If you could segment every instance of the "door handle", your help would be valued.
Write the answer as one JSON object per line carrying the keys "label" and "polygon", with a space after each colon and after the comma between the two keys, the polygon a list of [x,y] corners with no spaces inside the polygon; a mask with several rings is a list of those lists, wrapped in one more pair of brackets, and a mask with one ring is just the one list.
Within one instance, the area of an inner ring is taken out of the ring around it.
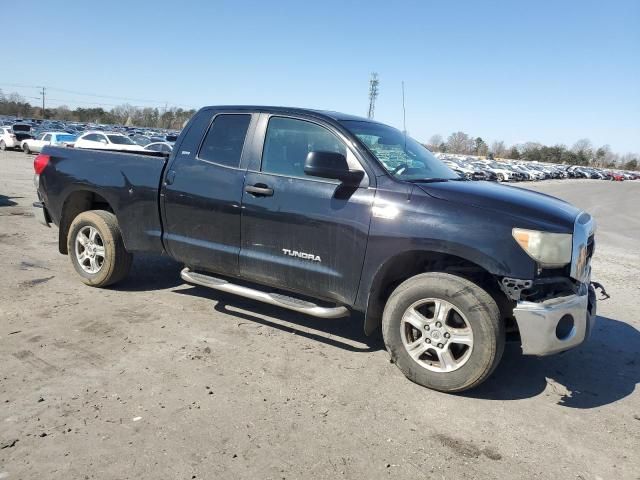
{"label": "door handle", "polygon": [[273,196],[274,190],[266,185],[259,183],[255,185],[246,186],[245,189],[246,192],[254,196],[263,196],[261,197]]}
{"label": "door handle", "polygon": [[175,177],[176,172],[173,170],[169,170],[165,178],[165,183],[166,185],[170,185],[173,184]]}

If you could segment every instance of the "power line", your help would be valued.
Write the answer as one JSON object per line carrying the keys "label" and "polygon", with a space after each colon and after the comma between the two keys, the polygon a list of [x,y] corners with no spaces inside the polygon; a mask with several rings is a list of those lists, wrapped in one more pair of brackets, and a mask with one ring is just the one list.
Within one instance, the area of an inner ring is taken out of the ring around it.
{"label": "power line", "polygon": [[[74,95],[84,96],[117,100],[142,102],[145,103],[151,103],[155,105],[131,105],[138,108],[143,108],[151,106],[158,108],[161,108],[165,105],[169,105],[189,110],[192,109],[197,109],[197,107],[172,104],[165,101],[157,100],[142,99],[130,97],[122,97],[92,93],[82,92],[54,87],[46,87],[47,89],[64,93],[68,93]],[[41,86],[30,85],[11,83],[0,83],[0,85],[17,88],[31,88],[40,90],[46,88]],[[57,100],[72,103],[77,103],[107,106],[119,106],[118,104],[114,104],[97,102],[90,102],[84,101],[67,99],[69,100]],[[42,91],[37,92],[42,94]]]}

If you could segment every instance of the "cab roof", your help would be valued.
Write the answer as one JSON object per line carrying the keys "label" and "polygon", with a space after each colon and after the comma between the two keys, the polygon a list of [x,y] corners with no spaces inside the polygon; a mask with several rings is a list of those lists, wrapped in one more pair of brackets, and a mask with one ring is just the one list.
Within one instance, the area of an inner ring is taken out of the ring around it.
{"label": "cab roof", "polygon": [[272,106],[248,105],[222,105],[218,106],[208,106],[203,108],[208,109],[223,110],[225,109],[239,111],[247,111],[271,113],[286,113],[311,114],[311,115],[324,117],[336,121],[343,121],[347,120],[368,122],[373,123],[381,123],[374,120],[354,115],[333,111],[302,108],[294,107]]}

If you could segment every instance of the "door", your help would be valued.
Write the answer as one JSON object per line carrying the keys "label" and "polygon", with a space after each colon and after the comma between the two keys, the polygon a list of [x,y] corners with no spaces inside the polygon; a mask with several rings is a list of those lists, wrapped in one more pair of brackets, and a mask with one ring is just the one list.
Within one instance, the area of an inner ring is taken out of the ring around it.
{"label": "door", "polygon": [[51,134],[46,134],[40,139],[42,140],[37,141],[35,145],[35,151],[40,152],[44,146],[49,145],[51,142]]}
{"label": "door", "polygon": [[288,290],[343,303],[352,303],[357,290],[366,248],[374,190],[368,187],[369,180],[366,175],[359,187],[345,187],[337,181],[308,176],[304,172],[304,163],[309,151],[329,151],[342,153],[346,156],[351,169],[364,170],[356,157],[336,131],[311,119],[264,115],[256,134],[256,155],[246,176],[242,202],[240,272],[243,278]]}
{"label": "door", "polygon": [[245,170],[241,165],[244,146],[252,121],[252,113],[226,113],[213,116],[212,112],[203,111],[193,122],[167,171],[163,188],[164,235],[165,245],[173,257],[191,267],[233,276],[237,275],[240,244],[240,206]]}

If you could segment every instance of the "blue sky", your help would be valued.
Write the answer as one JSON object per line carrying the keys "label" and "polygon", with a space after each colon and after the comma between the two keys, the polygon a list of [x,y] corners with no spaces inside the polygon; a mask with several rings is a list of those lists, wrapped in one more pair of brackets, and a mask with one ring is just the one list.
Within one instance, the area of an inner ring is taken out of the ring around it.
{"label": "blue sky", "polygon": [[[380,94],[376,107],[376,119],[402,128],[401,81],[406,83],[407,131],[423,142],[436,132],[445,136],[458,129],[491,142],[500,138],[509,144],[530,141],[570,144],[587,136],[596,145],[609,144],[616,152],[640,151],[640,1],[437,1],[231,1],[65,2],[29,1],[28,23],[5,20],[0,34],[6,49],[19,53],[0,68],[0,87],[5,92],[16,91],[27,96],[37,96],[36,89],[10,85],[46,85],[51,105],[88,106],[92,103],[118,104],[131,97],[130,104],[156,106],[168,104],[193,107],[215,104],[271,104],[329,109],[366,115],[369,74],[375,70],[380,76]],[[69,92],[93,93],[104,97],[85,96]]]}

